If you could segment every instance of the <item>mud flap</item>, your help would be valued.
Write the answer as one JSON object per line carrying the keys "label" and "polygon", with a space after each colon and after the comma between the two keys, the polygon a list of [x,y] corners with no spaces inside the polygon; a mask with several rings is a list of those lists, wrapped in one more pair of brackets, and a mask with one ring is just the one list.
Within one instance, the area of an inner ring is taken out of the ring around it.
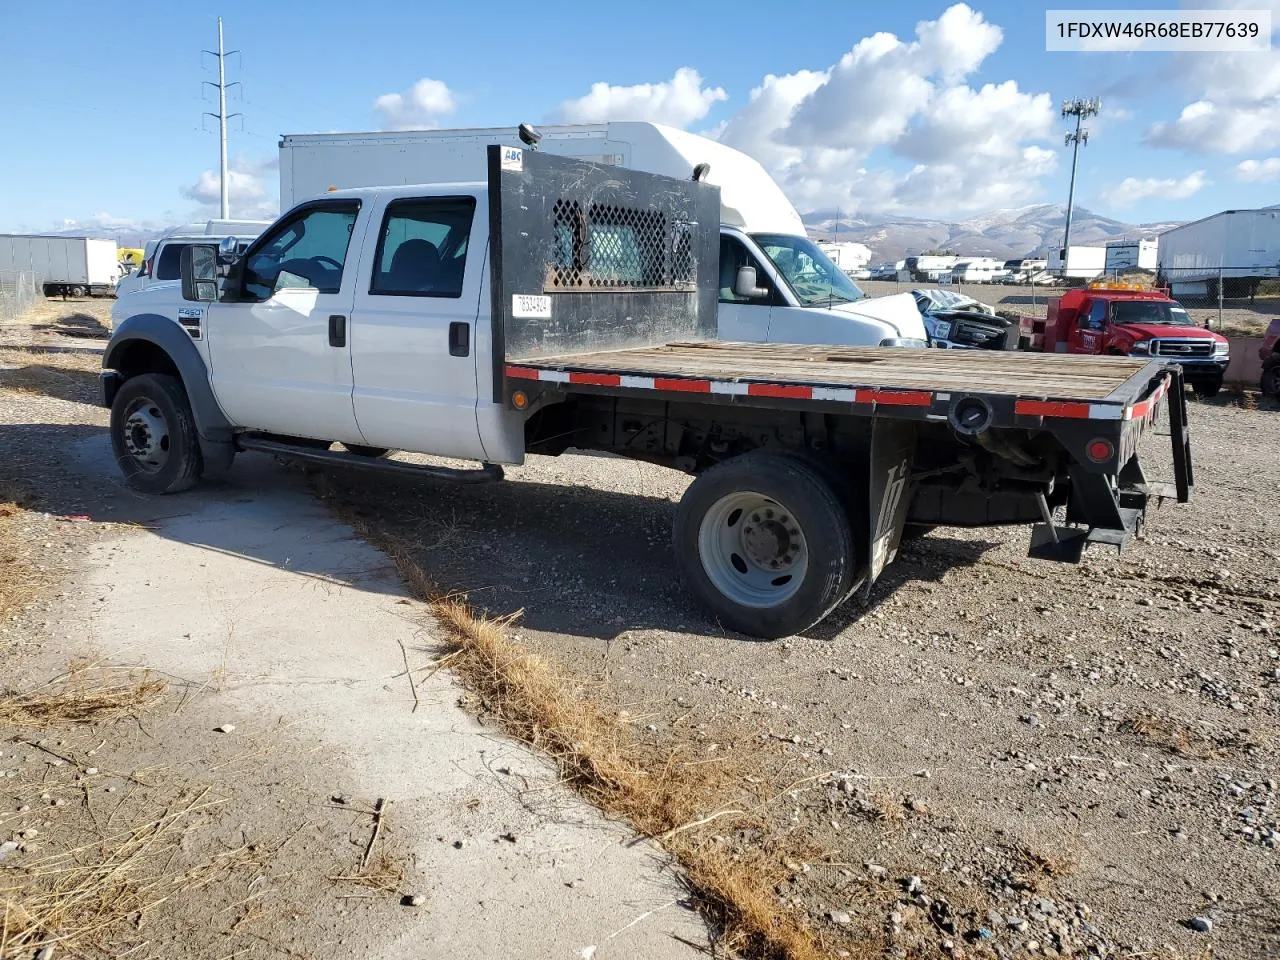
{"label": "mud flap", "polygon": [[897,556],[910,497],[909,477],[916,444],[916,428],[911,423],[873,419],[867,463],[868,518],[867,529],[867,567],[862,585],[864,602],[869,596],[871,588],[881,573]]}

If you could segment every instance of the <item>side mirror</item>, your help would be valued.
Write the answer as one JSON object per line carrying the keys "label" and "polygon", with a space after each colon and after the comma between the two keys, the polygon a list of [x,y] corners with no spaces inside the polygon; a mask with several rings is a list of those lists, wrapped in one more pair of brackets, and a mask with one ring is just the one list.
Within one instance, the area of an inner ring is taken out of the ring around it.
{"label": "side mirror", "polygon": [[238,241],[233,237],[228,236],[221,239],[218,246],[218,257],[220,262],[226,264],[230,263],[236,259],[238,255]]}
{"label": "side mirror", "polygon": [[180,273],[183,299],[190,301],[211,302],[218,300],[218,248],[210,244],[191,244],[182,249],[180,261]]}
{"label": "side mirror", "polygon": [[769,290],[757,286],[758,279],[755,268],[751,266],[741,266],[737,272],[733,291],[736,296],[752,299],[762,298],[768,296]]}

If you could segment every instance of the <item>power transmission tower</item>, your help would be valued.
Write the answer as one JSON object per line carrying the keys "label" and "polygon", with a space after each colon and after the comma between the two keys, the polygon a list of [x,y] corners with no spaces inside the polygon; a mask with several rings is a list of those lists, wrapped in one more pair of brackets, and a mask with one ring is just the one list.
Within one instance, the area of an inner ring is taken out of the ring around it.
{"label": "power transmission tower", "polygon": [[1063,273],[1067,272],[1074,199],[1074,194],[1079,148],[1081,144],[1087,144],[1089,137],[1089,129],[1082,127],[1082,121],[1088,117],[1095,116],[1100,112],[1101,102],[1099,98],[1085,99],[1078,98],[1063,102],[1061,113],[1062,117],[1075,116],[1075,131],[1065,134],[1064,145],[1073,147],[1073,155],[1068,202],[1066,213],[1063,248],[1061,257]]}
{"label": "power transmission tower", "polygon": [[218,90],[219,108],[217,113],[205,112],[205,116],[215,117],[219,122],[220,162],[220,218],[229,219],[229,184],[227,130],[227,120],[231,117],[242,116],[238,113],[228,115],[226,105],[226,92],[229,87],[239,85],[238,81],[230,84],[226,83],[225,62],[227,57],[240,51],[225,51],[223,39],[223,22],[220,16],[217,21],[218,29],[218,46],[217,51],[206,50],[202,52],[216,57],[218,62],[218,82],[204,81],[206,85],[213,86]]}

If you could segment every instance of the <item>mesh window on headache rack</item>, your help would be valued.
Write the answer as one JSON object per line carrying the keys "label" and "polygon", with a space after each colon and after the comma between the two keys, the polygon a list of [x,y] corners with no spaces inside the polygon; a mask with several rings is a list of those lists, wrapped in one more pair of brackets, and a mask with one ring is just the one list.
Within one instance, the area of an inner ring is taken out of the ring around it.
{"label": "mesh window on headache rack", "polygon": [[554,205],[554,240],[553,261],[549,266],[547,287],[551,290],[585,290],[611,288],[661,288],[687,290],[695,284],[696,276],[692,253],[691,224],[670,224],[665,215],[657,211],[635,209],[617,205],[592,204],[585,216],[579,201],[562,199]]}

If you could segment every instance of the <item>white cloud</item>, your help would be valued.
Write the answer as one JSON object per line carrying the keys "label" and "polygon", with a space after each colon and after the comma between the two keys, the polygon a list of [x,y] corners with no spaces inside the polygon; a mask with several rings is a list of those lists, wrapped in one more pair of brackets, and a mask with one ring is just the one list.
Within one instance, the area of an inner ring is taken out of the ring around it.
{"label": "white cloud", "polygon": [[589,93],[579,98],[563,101],[557,113],[557,118],[567,123],[592,123],[608,121],[646,121],[683,127],[706,116],[714,104],[728,99],[724,88],[703,86],[703,80],[697,69],[682,67],[667,81],[626,86],[597,82],[592,85]]}
{"label": "white cloud", "polygon": [[381,115],[384,129],[400,130],[415,129],[429,129],[437,126],[441,116],[453,112],[457,105],[457,97],[443,81],[423,77],[403,93],[388,93],[380,95],[374,100],[373,107]]}
{"label": "white cloud", "polygon": [[1117,185],[1102,192],[1104,198],[1113,208],[1125,208],[1147,198],[1176,199],[1185,199],[1195,194],[1208,183],[1202,170],[1197,170],[1180,179],[1137,178],[1133,177],[1126,178]]}
{"label": "white cloud", "polygon": [[[237,158],[230,162],[228,173],[228,191],[230,212],[233,217],[256,219],[270,219],[278,214],[278,190],[274,171],[278,168],[278,157],[260,161]],[[195,182],[180,191],[183,196],[208,208],[217,208],[220,203],[220,178],[217,170],[204,169]],[[209,210],[201,210],[202,214],[217,215]]]}
{"label": "white cloud", "polygon": [[1236,179],[1247,182],[1272,182],[1280,180],[1280,157],[1272,157],[1260,161],[1250,159],[1242,161],[1236,166]]}
{"label": "white cloud", "polygon": [[1280,96],[1269,101],[1243,102],[1220,104],[1206,99],[1196,101],[1184,107],[1176,121],[1153,123],[1143,139],[1149,145],[1199,153],[1208,152],[1237,153],[1257,149],[1267,149],[1280,146]]}
{"label": "white cloud", "polygon": [[[1156,122],[1149,127],[1144,140],[1149,145],[1195,153],[1219,152],[1232,153],[1280,147],[1280,57],[1262,52],[1181,53],[1174,59],[1172,74],[1180,78],[1198,98],[1183,108],[1177,120]],[[1195,6],[1222,9],[1272,9],[1273,45],[1277,40],[1274,31],[1280,29],[1280,3],[1275,0],[1221,0],[1217,2],[1198,0]]]}
{"label": "white cloud", "polygon": [[[840,206],[845,212],[918,213],[933,216],[962,214],[1032,199],[1039,193],[1039,179],[1057,168],[1057,154],[1040,143],[1057,139],[1057,116],[1048,93],[1023,92],[1014,81],[988,83],[975,90],[963,82],[1000,46],[1003,32],[965,4],[954,4],[935,20],[918,22],[913,42],[882,32],[859,41],[831,68],[767,77],[720,133],[720,140],[754,156],[769,170],[800,209]],[[904,173],[892,173],[882,158],[886,150],[915,164]]]}

